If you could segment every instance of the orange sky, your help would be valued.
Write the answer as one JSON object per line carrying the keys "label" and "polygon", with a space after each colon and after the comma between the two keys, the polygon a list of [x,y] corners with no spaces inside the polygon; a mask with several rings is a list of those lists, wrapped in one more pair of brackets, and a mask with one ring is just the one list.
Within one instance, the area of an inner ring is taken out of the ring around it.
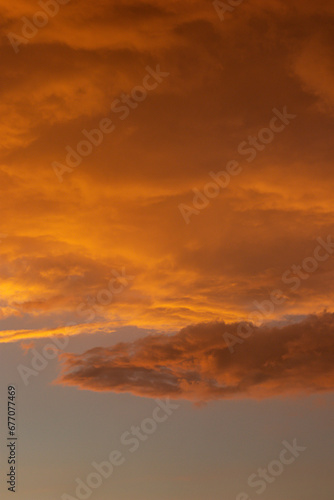
{"label": "orange sky", "polygon": [[[94,499],[179,500],[254,500],[255,496],[248,479],[275,462],[285,441],[307,448],[295,465],[267,484],[267,500],[330,500],[333,489],[332,409],[334,402],[334,220],[333,216],[334,56],[334,2],[330,0],[170,0],[0,0],[0,138],[0,319],[1,379],[17,388],[18,500],[35,500],[79,498],[78,483],[92,477],[93,463],[105,463],[112,450],[121,450],[127,462],[94,492]],[[153,436],[147,430],[136,455],[121,440],[153,419],[156,405],[178,408]],[[222,5],[235,5],[222,13]]]}
{"label": "orange sky", "polygon": [[[1,342],[52,335],[71,322],[65,333],[109,331],[119,325],[134,325],[156,331],[174,331],[199,322],[247,320],[255,309],[254,301],[266,301],[275,288],[282,291],[285,300],[264,318],[268,320],[294,319],[331,309],[333,293],[333,258],[320,262],[317,270],[295,290],[281,276],[313,254],[318,238],[333,234],[332,158],[330,154],[333,134],[333,3],[271,0],[244,2],[222,22],[211,3],[196,1],[172,2],[101,2],[71,2],[60,6],[59,13],[15,52],[7,36],[2,37],[1,122],[1,233],[7,235],[1,242]],[[232,159],[239,162],[243,171],[186,225],[179,208],[180,204],[191,205],[195,189],[202,191],[211,179],[210,172],[221,172]],[[85,138],[81,131],[95,129],[105,118],[112,119],[115,129],[70,173],[65,173],[60,184],[51,165],[55,162],[65,163],[67,145],[74,149]],[[271,123],[274,108],[281,111],[285,108],[297,117],[263,149],[251,163],[238,150],[239,145]],[[169,75],[128,113],[124,120],[110,106],[142,83],[148,68],[158,68]],[[12,5],[0,0],[4,33],[22,34],[22,15],[30,20],[36,11],[36,3],[22,0]],[[78,315],[78,308],[96,299],[100,291],[106,289],[114,271],[123,272],[134,278],[108,304],[97,308],[95,314]]]}

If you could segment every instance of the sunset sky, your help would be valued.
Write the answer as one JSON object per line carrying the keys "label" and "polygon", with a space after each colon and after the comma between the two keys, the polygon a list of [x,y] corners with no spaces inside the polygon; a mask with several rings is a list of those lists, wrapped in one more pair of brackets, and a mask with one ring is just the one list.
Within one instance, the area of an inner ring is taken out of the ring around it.
{"label": "sunset sky", "polygon": [[[92,470],[91,462],[104,460],[113,449],[120,449],[120,435],[152,414],[158,399],[170,398],[178,408],[132,455],[123,445],[126,462],[90,496],[94,500],[253,500],[260,496],[247,483],[249,476],[279,457],[284,441],[296,441],[308,449],[260,494],[266,500],[332,500],[333,492],[334,286],[333,150],[334,120],[334,4],[329,0],[174,1],[54,0],[0,0],[1,43],[0,200],[0,266],[1,422],[7,415],[7,385],[17,386],[19,452],[17,500],[69,500],[64,494],[75,496],[76,478],[84,479]],[[55,339],[65,344],[40,370],[36,370],[36,353],[42,356]],[[0,497],[10,498],[3,471]],[[6,448],[1,446],[2,470],[6,470]],[[6,440],[7,427],[2,423],[2,437]],[[36,373],[23,372],[22,365]]]}

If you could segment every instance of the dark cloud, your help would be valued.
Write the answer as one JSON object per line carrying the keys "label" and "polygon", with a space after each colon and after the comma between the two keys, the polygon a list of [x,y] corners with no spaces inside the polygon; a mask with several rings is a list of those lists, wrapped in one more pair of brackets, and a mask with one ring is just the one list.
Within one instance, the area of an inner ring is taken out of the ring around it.
{"label": "dark cloud", "polygon": [[146,397],[168,396],[198,401],[247,396],[257,398],[303,394],[333,390],[334,386],[334,314],[325,313],[319,316],[310,316],[299,323],[290,324],[281,328],[265,326],[253,328],[253,333],[243,343],[236,346],[233,355],[228,348],[225,339],[226,332],[237,337],[239,325],[222,323],[202,324],[187,327],[175,335],[148,336],[133,343],[121,343],[109,348],[95,348],[80,355],[63,354],[64,371],[57,383],[76,387],[83,389],[99,391],[127,392]]}

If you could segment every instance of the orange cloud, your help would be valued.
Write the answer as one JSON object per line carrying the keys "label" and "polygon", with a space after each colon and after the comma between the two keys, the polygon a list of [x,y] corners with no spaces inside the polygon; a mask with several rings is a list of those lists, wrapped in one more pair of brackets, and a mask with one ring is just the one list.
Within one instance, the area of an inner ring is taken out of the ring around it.
{"label": "orange cloud", "polygon": [[21,342],[21,347],[24,352],[24,354],[27,354],[27,352],[35,347],[35,343],[32,341],[28,342]]}
{"label": "orange cloud", "polygon": [[[331,1],[321,3],[279,0],[244,2],[222,24],[212,4],[197,0],[136,2],[71,1],[15,55],[6,35],[10,31],[20,33],[23,15],[30,19],[40,7],[29,0],[21,0],[13,4],[0,0],[3,35],[0,46],[2,62],[0,180],[4,194],[0,198],[2,218],[0,232],[9,236],[0,244],[0,312],[1,342],[45,336],[71,322],[82,326],[68,329],[71,335],[86,329],[86,317],[78,316],[78,307],[95,299],[100,290],[105,289],[113,269],[124,269],[136,279],[111,303],[98,309],[94,322],[108,329],[127,324],[152,329],[172,331],[201,322],[247,320],[255,301],[265,301],[273,289],[281,288],[287,300],[269,319],[314,313],[330,308],[334,297],[333,259],[326,261],[297,292],[282,286],[282,274],[312,254],[317,237],[334,234],[332,184],[334,180],[331,146],[334,129],[332,119],[333,44],[332,25],[334,10]],[[201,190],[210,180],[210,172],[220,172],[229,160],[239,160],[243,170],[187,227],[178,209],[179,203],[192,203],[193,187]],[[93,130],[105,117],[112,117],[118,127],[59,185],[51,164],[64,161],[67,145],[75,149],[82,138],[82,129]],[[286,107],[296,117],[283,134],[278,134],[251,164],[238,153],[238,145],[268,125],[274,108]],[[146,67],[158,65],[171,75],[123,120],[111,112],[112,102],[142,83]]]}
{"label": "orange cloud", "polygon": [[237,348],[233,355],[228,349],[223,336],[226,332],[237,335],[238,324],[213,323],[189,326],[175,335],[149,336],[132,343],[121,343],[109,348],[94,348],[80,355],[70,354],[63,354],[61,358],[64,364],[63,372],[57,383],[95,391],[129,392],[136,395],[148,397],[170,396],[172,398],[181,398],[199,402],[210,400],[245,396],[257,398],[292,395],[328,391],[334,389],[334,314],[325,313],[320,316],[310,316],[299,323],[290,324],[280,328],[266,326],[254,328],[253,335]]}

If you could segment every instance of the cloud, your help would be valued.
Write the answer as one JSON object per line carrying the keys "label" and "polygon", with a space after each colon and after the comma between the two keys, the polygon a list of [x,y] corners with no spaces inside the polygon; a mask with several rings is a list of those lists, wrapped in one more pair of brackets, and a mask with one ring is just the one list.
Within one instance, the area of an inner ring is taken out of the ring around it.
{"label": "cloud", "polygon": [[20,347],[21,345],[22,350],[24,351],[24,355],[26,355],[29,350],[34,348],[35,347],[35,343],[32,341],[28,342],[21,342]]}
{"label": "cloud", "polygon": [[333,113],[334,107],[334,92],[333,88],[334,84],[333,43],[334,40],[319,39],[312,39],[305,42],[303,48],[297,55],[294,67],[295,73],[301,80],[306,91],[312,93],[317,96],[320,102],[320,108],[325,112],[329,112]]}
{"label": "cloud", "polygon": [[289,324],[281,328],[266,326],[254,327],[254,332],[243,344],[238,346],[233,355],[227,347],[223,335],[227,332],[237,335],[238,324],[213,323],[190,326],[173,335],[148,336],[133,343],[121,343],[109,348],[97,347],[79,355],[66,353],[61,356],[64,365],[62,374],[56,383],[96,391],[126,392],[145,397],[158,397],[166,396],[191,400],[199,402],[225,398],[240,397],[266,398],[274,396],[282,396],[323,392],[334,389],[334,314],[324,313],[318,316],[310,316],[299,323]]}
{"label": "cloud", "polygon": [[[129,289],[110,305],[100,310],[98,320],[105,323],[105,330],[119,323],[171,332],[199,322],[247,320],[255,300],[266,300],[273,289],[282,287],[282,273],[313,253],[316,237],[334,234],[332,188],[334,180],[331,145],[334,130],[331,105],[333,101],[333,7],[332,2],[257,0],[242,3],[222,24],[211,2],[124,1],[71,2],[61,6],[59,13],[15,54],[6,36],[9,30],[20,34],[23,16],[32,17],[39,4],[26,0],[13,4],[0,0],[3,36],[1,40],[1,120],[0,181],[6,196],[0,196],[1,232],[9,235],[0,245],[0,327],[5,333],[0,340],[39,337],[70,322],[82,322],[76,311],[79,305],[106,287],[112,269],[124,268],[136,277]],[[283,288],[287,300],[270,319],[278,319],[286,314],[312,314],[331,306],[334,297],[333,262],[330,258],[296,292]],[[194,187],[200,190],[210,181],[210,171],[219,172],[232,159],[239,160],[244,171],[186,227],[178,208],[181,203],[192,204]],[[82,129],[92,130],[105,117],[113,118],[116,128],[60,185],[50,164],[65,161],[67,145],[75,148],[83,138]],[[285,107],[298,118],[250,164],[238,152],[238,144],[268,125],[274,107]],[[142,83],[146,66],[157,66],[171,75],[122,121],[110,111],[112,102]]]}

